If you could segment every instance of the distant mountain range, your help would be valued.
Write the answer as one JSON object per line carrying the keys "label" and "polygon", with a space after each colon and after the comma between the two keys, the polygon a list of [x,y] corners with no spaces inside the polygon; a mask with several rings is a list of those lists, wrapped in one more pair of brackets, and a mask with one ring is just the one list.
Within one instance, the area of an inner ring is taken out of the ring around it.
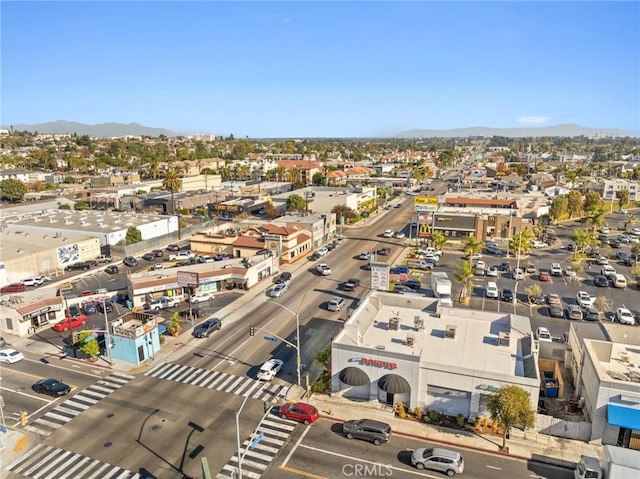
{"label": "distant mountain range", "polygon": [[[122,124],[124,123],[104,123],[92,125],[61,120],[59,121],[30,125],[24,124],[12,124],[14,131],[23,131],[45,133],[49,134],[64,133],[83,135],[87,135],[91,137],[124,137],[129,135],[134,136],[143,136],[158,137],[162,135],[169,137],[181,136],[181,134],[167,129],[147,127],[136,123]],[[8,130],[10,125],[6,125],[1,127]]]}
{"label": "distant mountain range", "polygon": [[[457,129],[439,130],[415,129],[396,134],[394,138],[463,138],[477,136],[490,138],[494,136],[509,137],[574,137],[578,136],[595,137],[640,137],[640,132],[625,131],[616,129],[598,128],[589,128],[574,124],[561,124],[553,126],[518,128],[502,128],[474,127]],[[111,137],[142,136],[157,137],[161,135],[172,137],[189,134],[176,132],[161,128],[148,127],[135,123],[104,123],[92,125],[75,122],[63,121],[56,121],[32,125],[20,124],[12,125],[15,131],[26,131],[52,134],[57,133],[65,133],[83,135],[88,135],[92,137]],[[1,128],[10,129],[9,124]]]}
{"label": "distant mountain range", "polygon": [[508,137],[575,137],[579,136],[594,137],[640,137],[640,132],[625,131],[616,129],[602,128],[589,128],[574,124],[560,124],[553,126],[517,128],[497,128],[477,127],[443,130],[433,130],[419,129],[406,131],[396,135],[396,138],[454,138],[458,137],[462,138],[474,136],[491,137],[495,136]]}

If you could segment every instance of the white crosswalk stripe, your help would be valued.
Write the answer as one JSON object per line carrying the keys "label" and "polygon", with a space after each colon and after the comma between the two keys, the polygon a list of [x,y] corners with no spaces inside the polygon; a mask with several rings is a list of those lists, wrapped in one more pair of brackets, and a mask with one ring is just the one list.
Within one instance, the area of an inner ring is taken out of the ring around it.
{"label": "white crosswalk stripe", "polygon": [[46,479],[92,479],[97,478],[140,479],[140,474],[66,450],[39,444],[27,454],[9,466],[9,471],[29,478]]}
{"label": "white crosswalk stripe", "polygon": [[[255,447],[251,448],[252,438],[250,437],[243,442],[240,453],[242,457],[242,467],[243,477],[254,479],[259,479],[269,466],[290,434],[296,426],[295,422],[272,416],[263,420],[258,430],[258,434],[262,433],[262,437]],[[237,477],[238,471],[238,457],[237,452],[233,456],[216,476],[216,479],[228,479]]]}
{"label": "white crosswalk stripe", "polygon": [[76,417],[81,413],[107,396],[132,380],[134,376],[118,372],[114,372],[96,383],[79,392],[32,422],[25,427],[25,429],[41,434],[49,435],[54,431]]}
{"label": "white crosswalk stripe", "polygon": [[227,393],[245,396],[250,395],[254,399],[270,402],[275,402],[286,397],[288,385],[278,385],[266,382],[256,386],[256,380],[249,378],[183,365],[168,363],[158,365],[145,373],[146,376],[179,382],[205,388],[213,389]]}

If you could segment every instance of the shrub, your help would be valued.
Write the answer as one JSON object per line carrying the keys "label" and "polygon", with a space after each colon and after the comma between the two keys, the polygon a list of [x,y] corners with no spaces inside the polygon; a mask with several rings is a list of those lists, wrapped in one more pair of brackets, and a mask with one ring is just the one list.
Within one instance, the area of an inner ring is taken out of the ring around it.
{"label": "shrub", "polygon": [[431,421],[434,422],[438,421],[440,416],[438,412],[434,410],[433,410],[429,412],[429,416]]}
{"label": "shrub", "polygon": [[421,420],[423,415],[422,407],[421,409],[418,405],[417,407],[415,407],[413,412],[415,417],[419,420]]}
{"label": "shrub", "polygon": [[404,404],[401,402],[400,402],[396,404],[396,408],[397,414],[401,419],[405,419],[407,417],[407,413]]}
{"label": "shrub", "polygon": [[456,420],[458,427],[463,428],[465,423],[465,419],[463,413],[462,415],[461,413],[457,415]]}

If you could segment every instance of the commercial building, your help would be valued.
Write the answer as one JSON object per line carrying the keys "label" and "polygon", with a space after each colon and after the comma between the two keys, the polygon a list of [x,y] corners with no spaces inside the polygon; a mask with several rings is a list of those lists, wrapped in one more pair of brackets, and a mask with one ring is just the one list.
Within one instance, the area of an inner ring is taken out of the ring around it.
{"label": "commercial building", "polygon": [[533,409],[537,406],[540,384],[536,345],[533,339],[529,318],[513,314],[489,312],[465,309],[437,307],[436,299],[416,296],[397,295],[379,292],[366,297],[347,320],[342,331],[337,335],[332,344],[332,392],[344,397],[362,400],[376,400],[384,404],[395,405],[400,402],[411,409],[417,407],[452,416],[460,414],[472,420],[479,415],[488,415],[487,398],[502,386],[515,385],[524,389],[529,395]]}
{"label": "commercial building", "polygon": [[293,192],[278,195],[271,198],[274,206],[282,211],[286,211],[286,204],[288,197],[292,194],[298,195],[305,199],[305,207],[306,213],[330,213],[333,208],[337,206],[344,206],[348,207],[359,214],[370,212],[376,209],[378,199],[375,187],[353,187],[349,188],[329,187],[306,187]]}

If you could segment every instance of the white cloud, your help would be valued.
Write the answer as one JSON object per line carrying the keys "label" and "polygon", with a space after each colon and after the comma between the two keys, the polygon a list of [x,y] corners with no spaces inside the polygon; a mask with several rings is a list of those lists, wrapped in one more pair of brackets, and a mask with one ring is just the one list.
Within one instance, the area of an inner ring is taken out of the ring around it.
{"label": "white cloud", "polygon": [[531,124],[542,124],[547,122],[551,120],[552,118],[553,117],[537,116],[522,116],[517,119],[518,123]]}

